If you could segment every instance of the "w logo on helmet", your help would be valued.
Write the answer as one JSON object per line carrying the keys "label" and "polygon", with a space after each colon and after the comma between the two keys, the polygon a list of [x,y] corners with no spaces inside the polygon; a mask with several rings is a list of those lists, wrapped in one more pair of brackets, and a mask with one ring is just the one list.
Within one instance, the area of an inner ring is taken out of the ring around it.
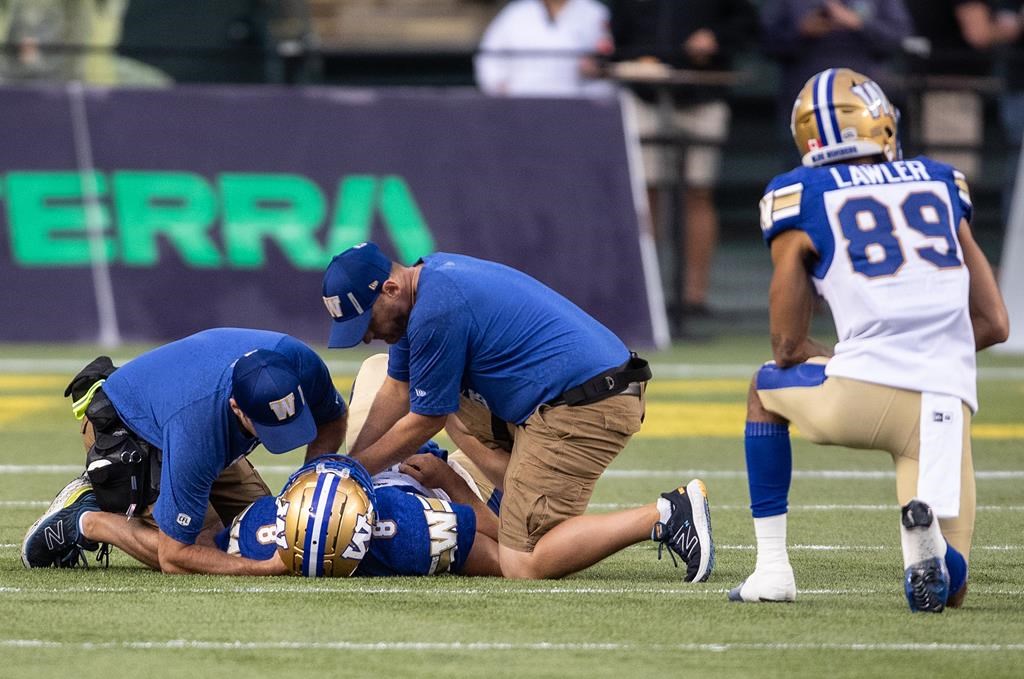
{"label": "w logo on helmet", "polygon": [[893,115],[893,108],[882,90],[874,81],[868,80],[851,87],[851,91],[863,101],[872,117],[877,119],[882,115]]}
{"label": "w logo on helmet", "polygon": [[296,414],[295,396],[294,393],[289,393],[281,399],[269,402],[268,405],[279,421],[284,421]]}
{"label": "w logo on helmet", "polygon": [[359,514],[356,518],[356,525],[351,539],[348,545],[342,554],[342,558],[349,559],[361,560],[367,553],[372,532],[372,528],[368,516],[364,514]]}

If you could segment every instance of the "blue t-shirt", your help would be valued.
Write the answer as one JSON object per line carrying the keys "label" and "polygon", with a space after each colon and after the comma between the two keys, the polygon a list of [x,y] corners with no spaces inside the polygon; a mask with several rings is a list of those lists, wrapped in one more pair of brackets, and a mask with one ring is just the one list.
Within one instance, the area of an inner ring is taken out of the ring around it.
{"label": "blue t-shirt", "polygon": [[[368,552],[353,575],[367,577],[435,575],[446,572],[461,573],[475,540],[476,518],[471,507],[429,498],[394,487],[382,487],[375,490],[375,522]],[[230,529],[224,529],[215,538],[216,545],[223,551],[236,551],[242,557],[259,560],[270,558],[277,548],[277,506],[275,497],[267,496],[256,501],[239,517],[236,536],[232,537]]]}
{"label": "blue t-shirt", "polygon": [[259,442],[243,429],[229,406],[233,362],[252,349],[268,349],[283,354],[294,366],[304,386],[303,393],[318,425],[333,421],[345,412],[345,404],[332,382],[326,365],[310,347],[287,335],[269,331],[227,328],[204,331],[149,351],[119,368],[102,386],[124,423],[136,434],[162,451],[161,489],[152,513],[161,531],[181,542],[192,545],[201,529],[213,482],[230,462],[252,450]]}
{"label": "blue t-shirt", "polygon": [[526,274],[500,264],[459,255],[438,253],[425,258],[419,277],[416,299],[404,337],[390,349],[388,375],[410,385],[410,411],[429,417],[457,412],[460,393],[465,389],[484,401],[489,410],[507,422],[522,423],[543,403],[605,371],[626,363],[630,352],[618,337],[567,299]]}

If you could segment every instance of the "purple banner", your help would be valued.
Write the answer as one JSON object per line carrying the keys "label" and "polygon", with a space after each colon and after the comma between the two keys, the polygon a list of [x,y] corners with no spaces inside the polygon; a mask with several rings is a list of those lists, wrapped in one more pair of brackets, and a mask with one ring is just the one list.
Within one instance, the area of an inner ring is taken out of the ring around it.
{"label": "purple banner", "polygon": [[165,341],[211,326],[248,326],[281,330],[318,344],[326,341],[329,320],[320,300],[320,274],[333,253],[362,240],[375,239],[394,258],[407,263],[434,250],[457,252],[502,262],[533,275],[581,306],[638,349],[654,343],[621,117],[618,101],[494,99],[463,91],[420,92],[323,89],[180,87],[167,90],[4,89],[0,117],[8,135],[0,149],[0,229],[0,308],[2,341],[94,341],[100,329],[92,263],[106,259],[119,335],[127,340]]}

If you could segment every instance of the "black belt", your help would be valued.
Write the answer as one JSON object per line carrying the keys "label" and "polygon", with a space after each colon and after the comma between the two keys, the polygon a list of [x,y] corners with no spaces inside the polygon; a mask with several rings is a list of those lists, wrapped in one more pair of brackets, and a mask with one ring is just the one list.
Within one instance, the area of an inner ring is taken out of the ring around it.
{"label": "black belt", "polygon": [[650,380],[653,375],[648,362],[631,352],[630,358],[623,364],[594,376],[583,383],[566,391],[560,396],[547,402],[548,405],[556,406],[561,405],[577,406],[591,404],[619,394],[630,393],[639,396],[641,390],[633,385]]}

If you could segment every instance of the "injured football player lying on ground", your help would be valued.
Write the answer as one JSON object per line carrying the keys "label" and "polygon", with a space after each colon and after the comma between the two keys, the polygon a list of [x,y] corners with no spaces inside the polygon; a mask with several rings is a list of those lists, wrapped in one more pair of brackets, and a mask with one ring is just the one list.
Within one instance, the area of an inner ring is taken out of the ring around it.
{"label": "injured football player lying on ground", "polygon": [[443,460],[444,452],[435,446],[433,452],[420,453],[371,479],[360,463],[344,455],[326,455],[308,462],[288,479],[279,495],[263,497],[252,504],[215,538],[217,546],[226,552],[252,559],[268,559],[277,551],[292,573],[309,577],[432,575],[448,572],[465,575],[501,575],[497,559],[497,523],[495,513],[485,505],[456,470],[458,462]]}

